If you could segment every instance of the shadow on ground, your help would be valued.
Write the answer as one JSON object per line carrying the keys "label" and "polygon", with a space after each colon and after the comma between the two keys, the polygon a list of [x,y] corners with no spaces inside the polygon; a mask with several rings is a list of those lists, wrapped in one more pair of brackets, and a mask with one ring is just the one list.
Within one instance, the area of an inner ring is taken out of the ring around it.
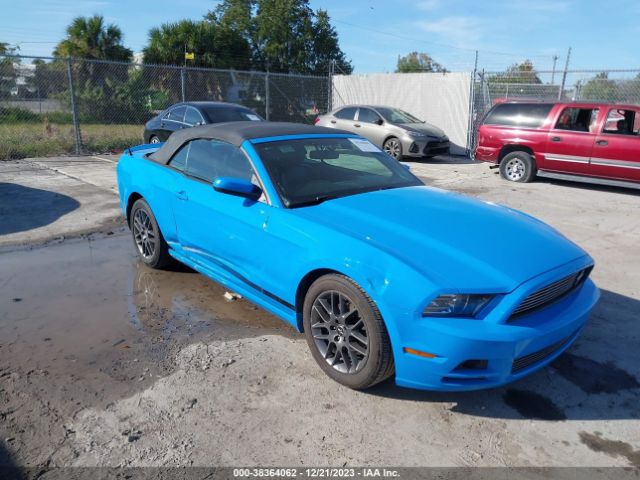
{"label": "shadow on ground", "polygon": [[79,207],[80,203],[71,197],[51,191],[34,188],[12,183],[0,183],[0,216],[3,220],[0,224],[0,235],[6,235],[30,230],[48,225]]}
{"label": "shadow on ground", "polygon": [[557,179],[549,177],[542,177],[538,176],[534,181],[543,183],[542,182],[560,186],[585,190],[606,192],[629,195],[636,196],[640,196],[640,183],[637,187],[631,186],[627,187],[613,186],[601,184],[585,182],[566,180]]}
{"label": "shadow on ground", "polygon": [[[637,348],[637,340],[640,335],[640,324],[636,320],[640,307],[639,300],[612,292],[603,289],[601,300],[594,311],[590,322],[576,344],[546,367],[528,377],[504,387],[474,392],[430,392],[398,388],[391,379],[367,391],[371,394],[400,400],[452,404],[451,411],[477,416],[496,418],[556,420],[607,420],[640,418],[640,383],[636,371],[630,372],[620,366],[630,364],[629,355],[633,355]],[[602,348],[609,345],[615,348]]]}
{"label": "shadow on ground", "polygon": [[402,161],[406,162],[424,164],[426,165],[431,164],[472,164],[477,163],[468,156],[464,155],[441,155],[431,158],[424,157],[422,158],[407,158]]}

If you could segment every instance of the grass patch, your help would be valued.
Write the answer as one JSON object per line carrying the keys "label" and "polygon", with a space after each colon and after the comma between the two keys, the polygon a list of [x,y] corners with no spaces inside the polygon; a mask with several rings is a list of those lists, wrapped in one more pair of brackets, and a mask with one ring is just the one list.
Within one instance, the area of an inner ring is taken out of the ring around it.
{"label": "grass patch", "polygon": [[[0,127],[0,160],[16,159],[30,157],[75,154],[75,137],[73,126],[69,124],[20,123],[8,124],[2,123]],[[137,145],[143,142],[143,126],[138,125],[82,124],[81,129],[82,141],[85,153],[102,153],[120,150],[132,145]]]}

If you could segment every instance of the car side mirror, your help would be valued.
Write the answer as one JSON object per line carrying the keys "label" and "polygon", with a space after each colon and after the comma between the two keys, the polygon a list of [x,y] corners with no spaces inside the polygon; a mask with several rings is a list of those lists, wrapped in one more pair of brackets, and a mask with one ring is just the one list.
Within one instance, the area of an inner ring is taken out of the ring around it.
{"label": "car side mirror", "polygon": [[262,189],[248,181],[243,179],[231,177],[219,177],[213,180],[213,187],[217,192],[241,197],[256,201],[262,196]]}
{"label": "car side mirror", "polygon": [[378,118],[374,123],[378,125],[383,125],[384,121],[380,118]]}

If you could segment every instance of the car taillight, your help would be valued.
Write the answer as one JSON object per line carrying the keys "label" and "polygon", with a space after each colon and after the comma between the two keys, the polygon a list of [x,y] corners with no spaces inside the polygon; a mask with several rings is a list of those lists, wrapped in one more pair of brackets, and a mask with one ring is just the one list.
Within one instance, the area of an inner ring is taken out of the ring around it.
{"label": "car taillight", "polygon": [[314,121],[314,124],[318,124],[320,122],[320,118],[318,117],[316,117]]}

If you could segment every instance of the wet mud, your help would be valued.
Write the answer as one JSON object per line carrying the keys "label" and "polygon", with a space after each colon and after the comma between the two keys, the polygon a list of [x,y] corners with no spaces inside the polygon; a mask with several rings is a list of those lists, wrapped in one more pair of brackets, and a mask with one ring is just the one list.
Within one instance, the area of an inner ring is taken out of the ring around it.
{"label": "wet mud", "polygon": [[[193,343],[248,338],[267,334],[294,337],[298,335],[293,329],[274,316],[242,299],[231,301],[224,298],[225,288],[184,266],[172,271],[153,271],[139,262],[128,235],[116,235],[96,240],[85,239],[34,250],[0,253],[0,436],[11,450],[38,449],[43,453],[25,456],[44,462],[55,448],[55,439],[68,434],[58,422],[85,407],[103,407],[121,397],[131,395],[170,373],[175,367],[175,352]],[[48,455],[41,445],[52,445]]]}

